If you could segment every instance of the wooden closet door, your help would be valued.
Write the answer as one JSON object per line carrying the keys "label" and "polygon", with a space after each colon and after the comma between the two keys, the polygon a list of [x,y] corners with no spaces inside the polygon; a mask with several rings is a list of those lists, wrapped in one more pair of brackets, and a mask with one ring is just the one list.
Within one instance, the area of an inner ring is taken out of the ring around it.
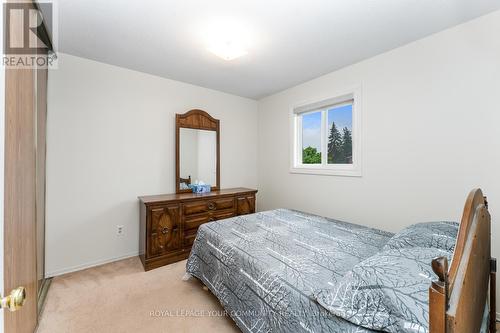
{"label": "wooden closet door", "polygon": [[6,69],[5,118],[5,196],[4,243],[4,287],[5,293],[9,293],[12,289],[22,286],[26,288],[26,301],[23,307],[15,312],[4,311],[5,333],[33,333],[37,323],[37,303],[36,206],[36,182],[35,117],[35,98],[34,69]]}
{"label": "wooden closet door", "polygon": [[[37,232],[41,233],[45,231],[36,227],[38,218],[44,225],[45,150],[45,116],[46,108],[42,108],[39,119],[37,113],[39,102],[36,97],[41,94],[46,94],[46,86],[37,84],[38,70],[30,68],[8,68],[5,72],[5,150],[4,203],[4,291],[7,295],[11,290],[21,286],[26,288],[26,299],[24,305],[14,313],[4,309],[4,328],[6,333],[33,333],[36,327],[38,319],[38,283],[37,248],[45,247],[37,236]],[[24,36],[18,29],[10,30],[10,38],[20,41]],[[39,143],[43,148],[40,155],[36,149]],[[45,71],[41,71],[40,80],[44,79]]]}

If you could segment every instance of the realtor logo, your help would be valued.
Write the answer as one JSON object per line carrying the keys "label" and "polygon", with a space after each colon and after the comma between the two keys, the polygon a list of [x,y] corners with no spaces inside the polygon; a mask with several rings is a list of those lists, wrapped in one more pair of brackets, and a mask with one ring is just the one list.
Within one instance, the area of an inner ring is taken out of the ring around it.
{"label": "realtor logo", "polygon": [[45,68],[49,67],[53,68],[56,60],[53,43],[53,37],[55,32],[54,17],[54,4],[51,2],[37,2],[36,5],[31,1],[27,2],[13,2],[3,3],[4,37],[4,51],[2,64],[7,67],[24,68]]}

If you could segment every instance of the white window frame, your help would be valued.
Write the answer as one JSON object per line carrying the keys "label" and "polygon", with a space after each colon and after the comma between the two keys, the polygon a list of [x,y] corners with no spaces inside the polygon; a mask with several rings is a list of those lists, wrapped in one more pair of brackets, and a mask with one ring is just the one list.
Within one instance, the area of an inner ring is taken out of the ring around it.
{"label": "white window frame", "polygon": [[[362,107],[361,88],[357,87],[333,95],[333,97],[323,98],[311,102],[302,103],[291,108],[290,116],[291,130],[291,149],[290,172],[292,173],[358,177],[362,177],[362,126],[361,122],[362,114]],[[327,164],[327,139],[328,127],[327,112],[333,106],[341,106],[343,102],[348,102],[352,99],[352,130],[353,152],[353,164]],[[302,164],[302,115],[322,111],[321,124],[321,150],[322,164]]]}

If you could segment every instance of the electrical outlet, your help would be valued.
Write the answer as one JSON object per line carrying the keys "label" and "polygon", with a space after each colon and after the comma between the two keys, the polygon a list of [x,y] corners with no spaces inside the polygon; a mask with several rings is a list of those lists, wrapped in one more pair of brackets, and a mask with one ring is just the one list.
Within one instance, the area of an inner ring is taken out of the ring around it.
{"label": "electrical outlet", "polygon": [[123,236],[124,234],[124,226],[122,225],[117,225],[117,227],[116,232],[117,236]]}

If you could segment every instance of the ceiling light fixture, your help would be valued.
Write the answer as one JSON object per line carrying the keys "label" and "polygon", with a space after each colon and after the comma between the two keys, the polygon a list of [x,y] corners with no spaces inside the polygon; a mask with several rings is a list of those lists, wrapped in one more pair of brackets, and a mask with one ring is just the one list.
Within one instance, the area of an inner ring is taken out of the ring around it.
{"label": "ceiling light fixture", "polygon": [[218,42],[211,45],[207,47],[208,50],[217,56],[225,60],[230,61],[248,54],[248,51],[241,45],[239,45],[233,41],[228,40],[226,41]]}
{"label": "ceiling light fixture", "polygon": [[218,19],[205,26],[203,30],[203,39],[207,50],[219,57],[227,61],[230,61],[239,58],[248,54],[248,49],[251,44],[251,36],[250,29],[239,21],[224,19]]}

